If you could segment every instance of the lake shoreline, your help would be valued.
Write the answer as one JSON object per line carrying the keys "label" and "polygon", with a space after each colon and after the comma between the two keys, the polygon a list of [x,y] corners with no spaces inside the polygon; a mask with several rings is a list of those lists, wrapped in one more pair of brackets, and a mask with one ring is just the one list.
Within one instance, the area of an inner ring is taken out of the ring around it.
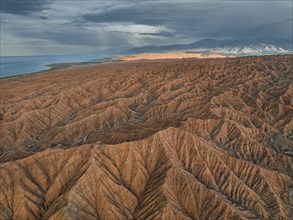
{"label": "lake shoreline", "polygon": [[105,58],[100,60],[94,61],[76,62],[52,63],[44,66],[49,67],[49,69],[42,70],[38,71],[31,72],[8,76],[0,77],[0,80],[5,79],[15,78],[20,77],[29,76],[37,74],[42,74],[52,72],[50,71],[61,70],[71,68],[82,67],[87,66],[94,65],[111,62],[120,62],[117,60],[112,60],[112,58]]}

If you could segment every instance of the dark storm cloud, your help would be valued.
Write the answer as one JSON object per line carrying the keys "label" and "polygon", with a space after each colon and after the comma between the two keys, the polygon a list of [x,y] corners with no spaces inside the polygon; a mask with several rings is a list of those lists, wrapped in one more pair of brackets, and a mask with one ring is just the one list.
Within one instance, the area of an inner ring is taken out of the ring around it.
{"label": "dark storm cloud", "polygon": [[45,9],[48,9],[49,7],[50,2],[47,0],[27,0],[29,1],[23,0],[1,0],[1,12],[12,14],[25,15],[27,15],[31,14],[35,12],[41,11]]}
{"label": "dark storm cloud", "polygon": [[113,7],[108,10],[96,12],[92,12],[80,15],[84,22],[103,23],[107,22],[111,23],[120,22],[131,22],[136,24],[155,25],[163,25],[173,30],[178,33],[184,34],[188,37],[231,38],[272,38],[277,37],[290,38],[292,34],[292,28],[288,22],[288,15],[292,14],[292,4],[290,7],[290,1],[221,1],[206,2],[198,1],[186,1],[179,3],[171,1],[167,2],[165,1],[149,2],[148,1],[135,4],[131,4],[118,7]]}
{"label": "dark storm cloud", "polygon": [[144,2],[126,5],[119,7],[108,8],[110,9],[102,12],[92,12],[84,14],[80,17],[86,21],[99,23],[108,22],[132,22],[137,24],[158,25],[164,24],[173,21],[178,21],[183,20],[186,18],[194,18],[200,16],[195,14],[200,11],[201,13],[205,13],[205,11],[211,11],[216,9],[218,5],[216,2],[212,4],[208,2],[204,4],[200,2],[194,3],[190,2],[176,3],[172,2],[160,1],[155,2],[151,1],[146,1]]}
{"label": "dark storm cloud", "polygon": [[71,1],[51,0],[1,0],[1,33],[5,38],[0,45],[11,45],[15,42],[21,41],[34,42],[32,41],[51,42],[60,47],[60,54],[64,45],[74,48],[95,48],[136,47],[150,45],[160,45],[190,43],[205,38],[258,41],[262,39],[282,40],[283,39],[292,40],[292,1],[270,1],[266,0],[226,1],[215,0],[211,1],[197,0],[186,0],[182,1],[168,0],[145,1],[137,0],[120,1],[116,0],[107,1],[93,0],[82,1],[78,0]]}
{"label": "dark storm cloud", "polygon": [[[126,8],[120,8],[100,13],[95,13],[95,12],[82,15],[81,18],[85,21],[101,23],[108,22],[131,22],[139,24],[161,24],[166,22],[167,20],[166,18],[158,16],[158,12],[152,10],[152,8],[147,8],[143,10],[134,6],[133,6],[129,8],[125,7]],[[149,17],[145,15],[152,15],[152,17]]]}

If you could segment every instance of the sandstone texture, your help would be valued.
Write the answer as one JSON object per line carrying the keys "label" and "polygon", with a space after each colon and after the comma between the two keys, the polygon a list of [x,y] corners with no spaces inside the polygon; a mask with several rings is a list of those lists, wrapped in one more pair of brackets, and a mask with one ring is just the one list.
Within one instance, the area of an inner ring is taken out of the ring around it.
{"label": "sandstone texture", "polygon": [[139,54],[129,55],[114,57],[114,60],[128,61],[147,60],[155,60],[174,59],[194,58],[200,58],[198,59],[207,58],[223,58],[227,57],[227,55],[215,54],[217,53],[208,54],[192,52],[169,52],[167,53],[153,53]]}
{"label": "sandstone texture", "polygon": [[293,55],[211,59],[196,59],[139,61],[103,64],[52,71],[44,74],[35,74],[13,78],[1,79],[0,134],[0,219],[48,219],[52,220],[71,219],[168,219],[172,220],[189,219],[199,220],[210,219],[292,219],[293,197]]}

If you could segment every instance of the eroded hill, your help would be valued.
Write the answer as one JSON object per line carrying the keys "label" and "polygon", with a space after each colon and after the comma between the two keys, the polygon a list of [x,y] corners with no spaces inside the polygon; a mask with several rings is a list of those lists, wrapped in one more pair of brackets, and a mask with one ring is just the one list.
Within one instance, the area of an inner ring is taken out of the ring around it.
{"label": "eroded hill", "polygon": [[47,74],[31,75],[1,80],[0,135],[0,219],[275,219],[292,219],[293,199],[293,114],[292,55],[274,56],[200,60],[196,59],[103,64],[99,65],[55,71]]}

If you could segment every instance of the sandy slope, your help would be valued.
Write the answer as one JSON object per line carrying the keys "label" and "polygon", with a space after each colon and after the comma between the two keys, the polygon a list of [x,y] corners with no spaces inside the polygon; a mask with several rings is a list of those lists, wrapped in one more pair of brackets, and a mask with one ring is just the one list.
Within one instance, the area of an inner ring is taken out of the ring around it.
{"label": "sandy slope", "polygon": [[47,74],[33,75],[1,80],[0,181],[0,219],[190,219],[292,219],[293,200],[292,180],[293,174],[293,114],[292,55],[219,59],[201,59],[116,63],[56,71]]}
{"label": "sandy slope", "polygon": [[120,56],[113,59],[116,60],[128,61],[145,60],[154,60],[173,59],[177,59],[196,58],[200,59],[207,58],[224,58],[228,56],[217,54],[210,54],[196,53],[176,52],[168,52],[166,53],[156,53],[136,54],[132,55]]}

